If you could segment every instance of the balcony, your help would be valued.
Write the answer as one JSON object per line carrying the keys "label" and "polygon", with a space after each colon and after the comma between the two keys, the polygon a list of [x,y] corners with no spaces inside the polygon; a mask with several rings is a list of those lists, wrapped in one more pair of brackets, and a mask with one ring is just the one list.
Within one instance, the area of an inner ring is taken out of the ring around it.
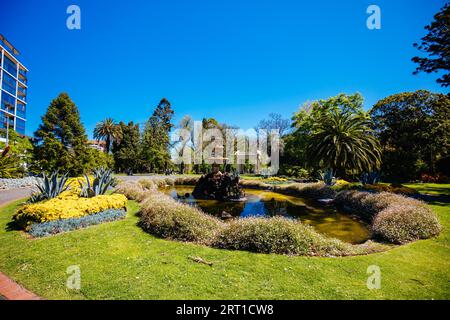
{"label": "balcony", "polygon": [[10,54],[15,57],[16,57],[20,54],[18,50],[14,48],[14,46],[7,40],[6,40],[4,36],[0,34],[0,45]]}
{"label": "balcony", "polygon": [[25,100],[27,92],[26,93],[26,88],[25,88],[20,85],[18,87],[18,93],[17,91],[18,96],[21,100]]}
{"label": "balcony", "polygon": [[2,109],[8,112],[13,114],[15,109],[15,106],[12,104],[8,102],[3,102],[2,105]]}
{"label": "balcony", "polygon": [[26,85],[27,84],[27,80],[26,71],[22,69],[19,69],[19,78],[18,76],[19,81]]}

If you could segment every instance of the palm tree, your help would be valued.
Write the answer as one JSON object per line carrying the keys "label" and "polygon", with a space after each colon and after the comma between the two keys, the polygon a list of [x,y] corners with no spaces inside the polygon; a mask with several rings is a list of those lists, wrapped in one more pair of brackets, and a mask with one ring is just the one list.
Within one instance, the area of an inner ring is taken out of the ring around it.
{"label": "palm tree", "polygon": [[111,143],[115,140],[120,140],[122,134],[120,126],[116,124],[112,118],[107,118],[99,123],[98,122],[94,130],[94,139],[101,140],[105,140],[105,152],[109,154]]}
{"label": "palm tree", "polygon": [[379,169],[381,162],[381,150],[380,143],[373,134],[373,130],[370,127],[369,119],[364,115],[340,111],[336,109],[325,113],[313,127],[313,134],[307,148],[307,156],[309,165],[313,167],[318,167],[332,170],[332,172],[344,175],[346,170],[362,172],[370,172]]}

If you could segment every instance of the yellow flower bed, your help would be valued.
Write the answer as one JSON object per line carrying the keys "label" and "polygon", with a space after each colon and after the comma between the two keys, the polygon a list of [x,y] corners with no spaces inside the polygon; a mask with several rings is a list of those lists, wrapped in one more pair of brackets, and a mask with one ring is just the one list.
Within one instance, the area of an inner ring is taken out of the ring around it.
{"label": "yellow flower bed", "polygon": [[[86,180],[84,176],[82,177],[77,177],[69,178],[66,183],[66,184],[64,185],[69,186],[68,191],[70,191],[75,194],[79,194],[81,191],[80,182],[84,185],[86,184]],[[94,180],[94,178],[93,176],[89,176],[90,183],[93,184]]]}
{"label": "yellow flower bed", "polygon": [[127,199],[124,195],[119,194],[107,195],[101,195],[90,198],[82,198],[77,196],[71,189],[62,193],[56,198],[41,202],[22,206],[16,213],[13,218],[15,221],[25,228],[34,222],[40,223],[53,220],[72,218],[76,218],[100,212],[109,209],[118,209],[126,207]]}
{"label": "yellow flower bed", "polygon": [[275,177],[270,177],[266,179],[267,181],[276,182],[283,182],[287,181],[287,179],[279,177],[273,176]]}

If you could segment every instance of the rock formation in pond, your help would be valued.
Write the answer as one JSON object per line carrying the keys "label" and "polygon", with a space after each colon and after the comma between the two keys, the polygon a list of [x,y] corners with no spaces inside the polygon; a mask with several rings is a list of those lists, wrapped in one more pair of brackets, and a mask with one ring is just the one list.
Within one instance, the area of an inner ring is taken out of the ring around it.
{"label": "rock formation in pond", "polygon": [[218,166],[213,166],[213,172],[202,176],[198,181],[192,193],[193,197],[197,199],[208,199],[224,201],[234,200],[238,200],[243,199],[245,195],[242,189],[239,185],[239,176],[233,176],[227,173],[221,173],[218,168]]}

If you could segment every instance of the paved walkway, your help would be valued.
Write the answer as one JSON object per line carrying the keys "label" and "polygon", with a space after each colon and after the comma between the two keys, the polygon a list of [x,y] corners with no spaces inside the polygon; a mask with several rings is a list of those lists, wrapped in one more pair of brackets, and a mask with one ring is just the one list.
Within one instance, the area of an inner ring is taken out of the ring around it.
{"label": "paved walkway", "polygon": [[[0,272],[0,300],[39,300],[40,298],[36,295],[21,286],[7,276]],[[17,200],[25,198],[31,195],[32,192],[31,189],[22,188],[18,189],[0,190],[0,207]]]}
{"label": "paved walkway", "polygon": [[31,195],[32,191],[31,189],[25,188],[22,188],[18,189],[0,190],[0,206],[2,206],[14,201],[25,198]]}
{"label": "paved walkway", "polygon": [[0,299],[3,298],[7,300],[41,300],[38,296],[27,290],[12,280],[2,273],[0,271]]}

